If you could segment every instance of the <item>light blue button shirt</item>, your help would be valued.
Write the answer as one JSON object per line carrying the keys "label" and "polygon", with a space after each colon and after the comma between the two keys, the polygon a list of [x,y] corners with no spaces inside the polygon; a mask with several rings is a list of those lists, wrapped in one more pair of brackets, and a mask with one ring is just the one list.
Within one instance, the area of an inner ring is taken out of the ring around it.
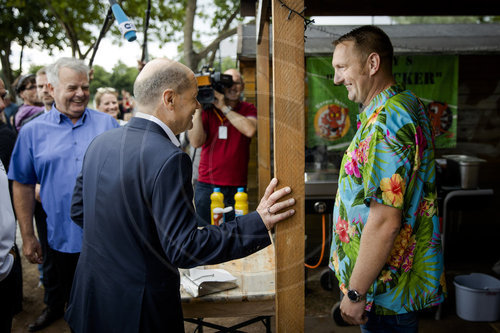
{"label": "light blue button shirt", "polygon": [[73,253],[80,252],[82,240],[82,229],[73,222],[70,217],[71,200],[76,178],[81,169],[84,155],[90,142],[98,135],[110,129],[119,127],[118,123],[110,116],[104,113],[89,109],[85,110],[82,116],[75,124],[66,116],[53,107],[50,111],[36,118],[22,127],[15,145],[12,155],[8,174],[9,178],[23,184],[41,184],[40,194],[43,207],[47,215],[47,236],[50,247],[58,252]]}

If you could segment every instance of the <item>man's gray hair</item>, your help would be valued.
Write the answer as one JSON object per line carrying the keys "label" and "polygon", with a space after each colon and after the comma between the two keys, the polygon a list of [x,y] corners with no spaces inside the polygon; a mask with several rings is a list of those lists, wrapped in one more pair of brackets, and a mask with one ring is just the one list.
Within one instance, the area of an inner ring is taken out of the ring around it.
{"label": "man's gray hair", "polygon": [[89,67],[85,64],[83,60],[78,59],[69,57],[61,57],[54,63],[46,67],[47,81],[53,86],[57,86],[59,82],[59,73],[62,68],[68,68],[78,73],[82,73],[86,75],[88,80],[89,76],[89,71],[90,71]]}
{"label": "man's gray hair", "polygon": [[183,67],[173,64],[169,64],[150,75],[135,81],[133,90],[134,92],[134,98],[139,105],[153,105],[159,102],[165,89],[173,89],[176,93],[181,94],[190,87],[191,82],[189,79],[188,73]]}
{"label": "man's gray hair", "polygon": [[41,68],[36,72],[36,76],[42,75],[46,75],[47,73],[47,67],[43,67]]}

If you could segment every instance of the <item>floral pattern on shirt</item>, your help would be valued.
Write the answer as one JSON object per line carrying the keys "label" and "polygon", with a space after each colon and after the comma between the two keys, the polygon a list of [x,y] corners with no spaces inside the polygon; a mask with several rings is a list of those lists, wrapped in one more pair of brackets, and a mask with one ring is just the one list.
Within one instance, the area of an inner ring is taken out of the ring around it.
{"label": "floral pattern on shirt", "polygon": [[434,150],[431,126],[424,106],[412,92],[393,86],[378,94],[359,116],[358,129],[344,156],[341,167],[334,211],[333,241],[331,250],[330,267],[334,269],[342,289],[346,290],[359,251],[361,234],[368,218],[370,201],[374,200],[382,204],[402,210],[402,223],[399,235],[395,239],[393,248],[380,274],[369,289],[367,296],[367,310],[383,315],[400,314],[418,310],[441,303],[446,293],[436,195]]}

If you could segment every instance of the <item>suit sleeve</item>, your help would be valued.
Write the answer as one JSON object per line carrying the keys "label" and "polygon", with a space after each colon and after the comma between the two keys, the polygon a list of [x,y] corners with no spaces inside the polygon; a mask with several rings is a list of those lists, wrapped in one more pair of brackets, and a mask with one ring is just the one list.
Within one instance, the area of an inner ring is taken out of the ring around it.
{"label": "suit sleeve", "polygon": [[193,204],[193,190],[191,181],[192,167],[190,158],[187,154],[180,152],[175,154],[164,164],[157,177],[153,191],[152,208],[154,218],[160,241],[167,257],[171,263],[178,267],[187,268],[201,265],[218,263],[243,257],[253,253],[265,247],[270,244],[269,234],[263,222],[257,213],[252,213],[223,224],[219,227],[209,226],[202,229],[198,229],[195,217],[195,210]]}
{"label": "suit sleeve", "polygon": [[82,184],[82,179],[83,175],[81,171],[76,180],[71,203],[71,217],[72,221],[78,225],[83,228],[83,207]]}

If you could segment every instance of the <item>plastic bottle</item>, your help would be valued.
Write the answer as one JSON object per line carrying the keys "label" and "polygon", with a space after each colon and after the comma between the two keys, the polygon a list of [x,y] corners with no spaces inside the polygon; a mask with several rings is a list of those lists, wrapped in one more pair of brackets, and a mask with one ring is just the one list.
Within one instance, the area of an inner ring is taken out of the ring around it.
{"label": "plastic bottle", "polygon": [[235,217],[236,217],[248,214],[248,197],[247,193],[244,192],[244,188],[240,187],[234,197],[235,203]]}
{"label": "plastic bottle", "polygon": [[211,224],[214,225],[218,225],[224,222],[223,213],[219,212],[220,211],[214,212],[214,209],[219,208],[223,209],[224,207],[224,195],[220,192],[220,188],[214,188],[214,192],[210,195],[211,203]]}

